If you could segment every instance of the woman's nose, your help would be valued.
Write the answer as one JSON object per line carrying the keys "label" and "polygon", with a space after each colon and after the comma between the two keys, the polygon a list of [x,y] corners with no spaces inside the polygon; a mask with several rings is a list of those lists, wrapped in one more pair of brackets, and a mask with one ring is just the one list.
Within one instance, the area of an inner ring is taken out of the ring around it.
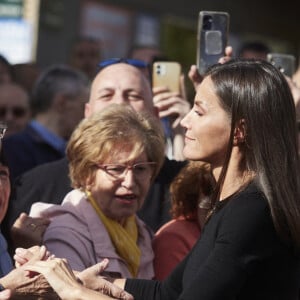
{"label": "woman's nose", "polygon": [[129,188],[133,186],[135,182],[135,177],[134,173],[132,169],[127,169],[124,175],[122,182],[122,186],[126,186],[124,187]]}
{"label": "woman's nose", "polygon": [[188,126],[188,121],[190,113],[189,111],[188,115],[187,113],[184,118],[180,121],[180,125],[184,128],[187,128]]}

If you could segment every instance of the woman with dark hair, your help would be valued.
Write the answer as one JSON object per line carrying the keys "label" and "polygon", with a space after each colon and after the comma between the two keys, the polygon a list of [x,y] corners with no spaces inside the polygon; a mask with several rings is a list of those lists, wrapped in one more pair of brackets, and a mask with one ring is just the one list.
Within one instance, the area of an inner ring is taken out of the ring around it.
{"label": "woman with dark hair", "polygon": [[[287,82],[281,72],[265,61],[232,61],[221,65],[214,65],[207,73],[197,89],[193,108],[181,122],[186,129],[184,155],[191,160],[201,160],[210,164],[216,185],[212,198],[213,207],[200,238],[187,256],[163,282],[134,279],[117,279],[113,282],[133,295],[135,300],[142,299],[192,299],[213,300],[238,299],[249,300],[298,299],[300,272],[299,256],[300,238],[300,182],[295,105]],[[44,264],[29,269],[43,273],[49,277],[53,272],[47,272],[48,267]],[[98,282],[97,288],[109,286]],[[101,294],[94,299],[103,299]],[[73,292],[81,287],[77,284]],[[54,279],[50,284],[55,287]]]}
{"label": "woman with dark hair", "polygon": [[214,181],[208,164],[198,161],[190,161],[178,174],[172,182],[170,186],[171,210],[172,220],[163,225],[155,234],[152,244],[154,255],[154,265],[155,279],[164,280],[176,266],[190,251],[200,236],[200,232],[205,222],[206,216],[211,206],[209,198],[212,192]]}

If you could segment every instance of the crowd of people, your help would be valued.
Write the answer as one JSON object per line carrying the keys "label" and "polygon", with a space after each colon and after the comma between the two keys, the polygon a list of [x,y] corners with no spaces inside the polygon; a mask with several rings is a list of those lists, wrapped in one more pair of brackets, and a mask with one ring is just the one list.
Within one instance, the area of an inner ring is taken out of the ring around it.
{"label": "crowd of people", "polygon": [[[6,137],[1,136],[0,169],[0,226],[0,299],[196,299],[298,299],[300,288],[300,202],[299,150],[300,88],[294,78],[288,78],[265,59],[270,49],[262,43],[248,43],[239,49],[237,57],[233,59],[231,47],[227,47],[223,58],[201,77],[195,66],[191,66],[188,76],[195,87],[195,97],[193,101],[186,99],[183,80],[180,93],[171,93],[166,86],[153,90],[151,84],[151,66],[154,61],[165,56],[158,48],[137,47],[132,49],[128,58],[101,60],[101,43],[89,38],[79,38],[72,47],[68,64],[54,65],[35,74],[30,84],[25,86],[5,57],[0,57],[0,120],[7,124]],[[168,157],[162,116],[171,116],[174,148],[184,156]]]}

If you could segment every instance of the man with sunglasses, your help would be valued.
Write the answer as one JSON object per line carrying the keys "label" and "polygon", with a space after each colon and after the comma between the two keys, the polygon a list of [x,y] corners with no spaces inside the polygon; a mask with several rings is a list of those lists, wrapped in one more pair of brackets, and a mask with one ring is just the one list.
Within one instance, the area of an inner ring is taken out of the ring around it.
{"label": "man with sunglasses", "polygon": [[3,150],[8,162],[10,170],[10,177],[13,183],[16,177],[33,168],[38,165],[59,159],[65,156],[65,147],[68,139],[75,127],[83,117],[83,109],[88,93],[89,83],[84,74],[72,68],[65,65],[52,65],[41,73],[33,89],[30,101],[33,118],[21,132],[8,137],[3,140]]}
{"label": "man with sunglasses", "polygon": [[[122,104],[126,103],[138,111],[145,110],[153,114],[158,115],[157,109],[154,107],[150,82],[147,75],[148,69],[148,65],[141,61],[128,59],[112,59],[99,63],[100,71],[92,82],[89,101],[85,106],[85,117],[89,117],[93,112],[98,111],[113,103]],[[71,190],[70,181],[68,177],[68,163],[66,158],[58,161],[40,166],[26,173],[17,179],[10,204],[8,215],[6,222],[6,231],[10,228],[21,212],[29,212],[32,203],[37,202],[45,202],[59,204],[65,195]],[[169,213],[168,190],[169,184],[186,162],[171,161],[166,158],[163,166],[159,174],[151,188],[143,207],[138,214],[141,218],[148,225],[155,231],[163,224],[170,219]],[[34,219],[22,214],[15,224],[13,231],[15,246],[22,246],[18,243],[22,235],[22,241],[24,241],[24,235],[28,229],[34,228],[34,232],[38,238],[34,237],[34,241],[38,240],[43,234],[42,226],[33,226]]]}
{"label": "man with sunglasses", "polygon": [[13,83],[4,83],[0,85],[0,121],[3,121],[7,124],[8,128],[6,133],[6,137],[21,131],[25,128],[30,119],[31,113],[30,114],[29,96],[27,92],[20,85]]}

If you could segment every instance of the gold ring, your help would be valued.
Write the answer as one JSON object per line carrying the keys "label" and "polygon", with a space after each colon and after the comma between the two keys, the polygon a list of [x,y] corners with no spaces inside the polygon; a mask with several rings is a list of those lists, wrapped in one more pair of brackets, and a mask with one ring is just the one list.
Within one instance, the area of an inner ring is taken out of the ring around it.
{"label": "gold ring", "polygon": [[33,224],[35,223],[30,223],[29,226],[33,229],[31,230],[35,230],[37,226],[38,225]]}

